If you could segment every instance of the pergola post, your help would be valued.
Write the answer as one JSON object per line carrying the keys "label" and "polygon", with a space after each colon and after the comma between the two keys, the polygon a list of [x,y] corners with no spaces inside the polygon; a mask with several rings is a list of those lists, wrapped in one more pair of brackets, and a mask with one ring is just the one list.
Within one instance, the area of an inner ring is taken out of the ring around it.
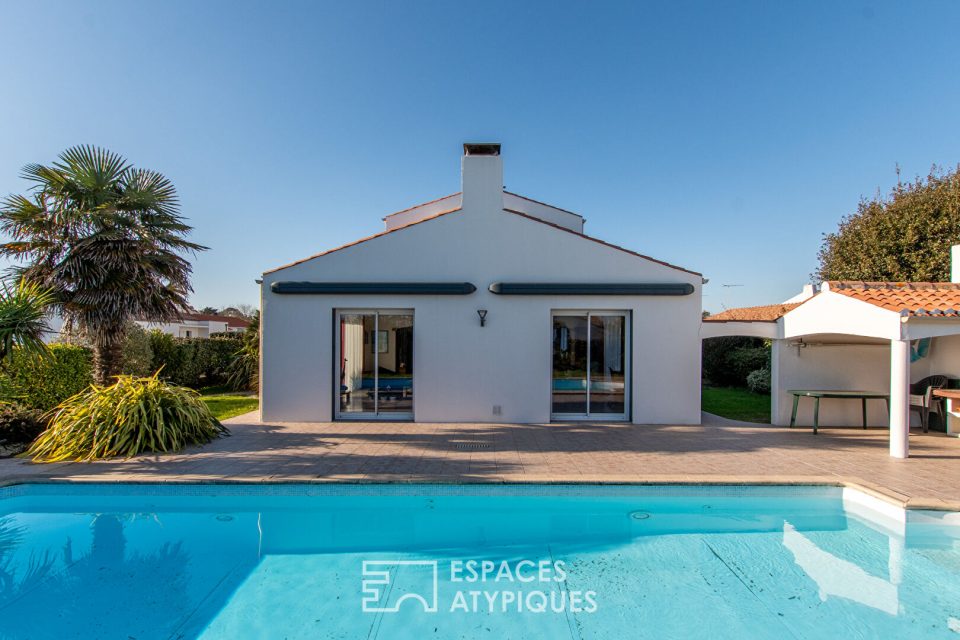
{"label": "pergola post", "polygon": [[909,391],[910,369],[910,352],[909,341],[900,339],[893,339],[891,345],[889,444],[890,456],[897,458],[907,458],[909,454]]}

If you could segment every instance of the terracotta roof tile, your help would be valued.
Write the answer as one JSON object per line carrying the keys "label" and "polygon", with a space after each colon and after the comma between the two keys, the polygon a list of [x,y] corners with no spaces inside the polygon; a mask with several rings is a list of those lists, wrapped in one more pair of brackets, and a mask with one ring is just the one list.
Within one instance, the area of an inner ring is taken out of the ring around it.
{"label": "terracotta roof tile", "polygon": [[708,316],[703,319],[704,322],[774,322],[791,310],[799,306],[802,303],[784,303],[771,305],[748,307],[729,309],[717,314]]}
{"label": "terracotta roof tile", "polygon": [[930,282],[870,282],[848,281],[828,281],[830,291],[872,304],[881,308],[897,312],[905,316],[928,317],[960,317],[960,283]]}

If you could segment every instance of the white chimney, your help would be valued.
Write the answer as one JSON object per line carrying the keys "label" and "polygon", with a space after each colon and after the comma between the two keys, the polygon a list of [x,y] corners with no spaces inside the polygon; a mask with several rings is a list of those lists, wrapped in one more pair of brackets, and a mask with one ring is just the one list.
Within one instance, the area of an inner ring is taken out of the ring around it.
{"label": "white chimney", "polygon": [[956,283],[960,282],[960,245],[953,245],[951,248],[951,282]]}
{"label": "white chimney", "polygon": [[462,209],[503,210],[503,169],[499,143],[465,143],[462,161]]}

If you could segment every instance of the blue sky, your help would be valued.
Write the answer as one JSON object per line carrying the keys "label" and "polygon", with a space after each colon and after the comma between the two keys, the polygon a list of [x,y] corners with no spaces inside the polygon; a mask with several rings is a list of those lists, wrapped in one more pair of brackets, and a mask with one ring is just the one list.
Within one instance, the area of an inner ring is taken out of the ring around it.
{"label": "blue sky", "polygon": [[799,289],[815,266],[820,239],[865,196],[892,187],[898,162],[907,178],[927,172],[932,163],[953,167],[960,161],[960,47],[960,2],[791,2],[300,2],[4,2],[0,30],[0,193],[21,192],[20,167],[29,162],[50,162],[65,147],[88,142],[118,151],[137,164],[163,172],[176,183],[196,240],[212,248],[195,259],[195,306],[258,302],[255,280],[262,271],[380,230],[382,215],[459,190],[460,143],[469,139],[503,142],[506,188],[584,214],[591,234],[706,274],[704,305],[707,310],[780,301]]}

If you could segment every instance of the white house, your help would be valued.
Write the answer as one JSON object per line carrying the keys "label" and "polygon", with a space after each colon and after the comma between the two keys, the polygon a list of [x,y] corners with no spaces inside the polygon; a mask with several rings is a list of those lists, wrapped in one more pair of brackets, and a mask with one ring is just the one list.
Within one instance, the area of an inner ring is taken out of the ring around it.
{"label": "white house", "polygon": [[697,424],[700,420],[700,353],[701,275],[585,235],[582,216],[505,191],[499,144],[465,144],[462,162],[462,192],[385,217],[384,232],[262,274],[261,415],[266,421],[392,420],[494,422],[539,422],[588,419],[645,423]]}
{"label": "white house", "polygon": [[164,322],[136,321],[137,324],[148,330],[158,330],[163,333],[182,338],[209,338],[212,334],[223,333],[236,333],[245,331],[249,324],[247,320],[231,316],[224,316],[212,314],[189,313],[183,315],[181,319]]}
{"label": "white house", "polygon": [[[753,336],[771,339],[771,412],[773,424],[785,426],[792,422],[795,390],[828,390],[882,393],[889,396],[889,409],[885,401],[852,402],[844,398],[825,398],[819,408],[820,423],[835,426],[860,426],[865,419],[871,425],[890,426],[890,454],[895,457],[907,457],[909,450],[908,434],[911,418],[909,384],[936,374],[960,379],[960,264],[958,247],[954,247],[953,282],[824,282],[817,291],[808,285],[802,293],[782,304],[729,310],[703,320],[702,338],[729,335]],[[798,403],[797,424],[810,424],[814,402]]]}

